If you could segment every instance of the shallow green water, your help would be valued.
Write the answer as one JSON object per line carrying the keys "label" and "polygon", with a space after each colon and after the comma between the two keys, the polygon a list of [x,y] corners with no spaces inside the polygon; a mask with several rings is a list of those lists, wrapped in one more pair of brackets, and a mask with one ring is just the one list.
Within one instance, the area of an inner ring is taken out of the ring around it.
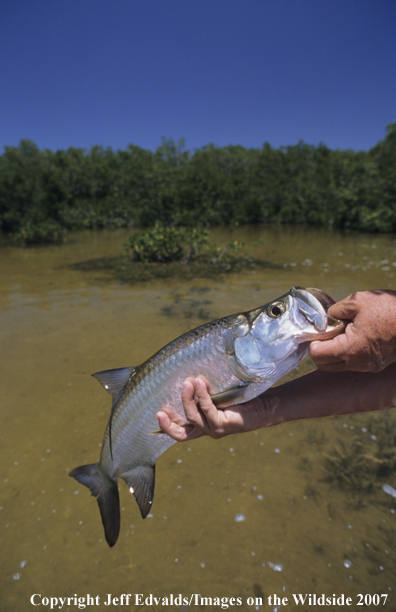
{"label": "shallow green water", "polygon": [[[0,252],[1,380],[0,515],[1,519],[0,610],[49,609],[43,605],[34,609],[29,600],[34,593],[49,597],[99,595],[102,605],[87,608],[106,610],[107,594],[138,593],[159,596],[200,594],[205,597],[243,597],[243,609],[247,611],[246,597],[277,595],[291,597],[293,593],[341,594],[388,593],[390,600],[385,609],[395,609],[396,500],[382,491],[384,482],[396,487],[396,472],[374,480],[369,492],[359,494],[355,484],[365,477],[356,468],[351,483],[342,489],[330,481],[326,455],[335,456],[334,448],[340,448],[353,468],[353,440],[361,441],[367,454],[374,455],[396,426],[396,411],[289,424],[217,441],[202,439],[188,445],[175,445],[158,460],[155,500],[151,517],[143,521],[128,488],[120,483],[122,512],[120,540],[112,550],[105,543],[97,505],[86,490],[67,475],[77,465],[96,461],[110,409],[110,398],[89,374],[100,370],[138,364],[175,337],[205,321],[261,305],[287,291],[294,284],[323,288],[337,300],[358,289],[395,288],[396,248],[395,236],[344,235],[322,231],[280,228],[240,228],[214,232],[218,240],[262,238],[263,243],[256,246],[256,256],[269,257],[280,266],[211,280],[164,280],[131,286],[123,285],[106,274],[74,270],[72,265],[86,260],[120,254],[128,232],[77,235],[65,246],[25,250],[5,246]],[[121,609],[140,609],[132,604]],[[309,369],[307,362],[298,371]]]}

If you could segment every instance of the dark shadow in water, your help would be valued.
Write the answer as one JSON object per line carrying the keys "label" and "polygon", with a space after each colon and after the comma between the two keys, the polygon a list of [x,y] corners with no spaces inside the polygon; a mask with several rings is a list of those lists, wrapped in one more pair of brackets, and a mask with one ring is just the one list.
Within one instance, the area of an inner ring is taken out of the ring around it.
{"label": "dark shadow in water", "polygon": [[212,304],[212,300],[200,300],[188,298],[177,298],[171,305],[167,305],[161,308],[161,313],[168,317],[175,317],[179,318],[182,317],[187,320],[195,318],[202,321],[208,321],[212,319],[212,315],[210,310],[206,307]]}
{"label": "dark shadow in water", "polygon": [[132,284],[159,279],[163,279],[176,277],[182,281],[186,281],[196,278],[221,278],[222,275],[235,272],[239,272],[245,269],[265,268],[280,269],[282,265],[269,261],[264,261],[246,257],[240,257],[231,262],[224,263],[220,261],[214,264],[209,261],[194,261],[187,264],[182,262],[160,263],[148,263],[136,262],[127,256],[118,256],[114,257],[103,257],[75,263],[70,266],[71,269],[86,272],[97,272],[105,275],[94,280],[116,279],[127,284]]}

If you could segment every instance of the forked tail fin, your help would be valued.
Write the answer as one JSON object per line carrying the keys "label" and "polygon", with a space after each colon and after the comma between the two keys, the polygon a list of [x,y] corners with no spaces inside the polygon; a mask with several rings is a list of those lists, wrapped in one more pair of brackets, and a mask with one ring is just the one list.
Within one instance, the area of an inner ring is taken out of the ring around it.
{"label": "forked tail fin", "polygon": [[118,488],[116,483],[103,471],[98,463],[94,464],[80,466],[74,469],[70,472],[69,476],[73,477],[80,483],[86,486],[96,498],[100,511],[105,533],[106,540],[110,547],[114,546],[118,538],[120,529],[120,509]]}

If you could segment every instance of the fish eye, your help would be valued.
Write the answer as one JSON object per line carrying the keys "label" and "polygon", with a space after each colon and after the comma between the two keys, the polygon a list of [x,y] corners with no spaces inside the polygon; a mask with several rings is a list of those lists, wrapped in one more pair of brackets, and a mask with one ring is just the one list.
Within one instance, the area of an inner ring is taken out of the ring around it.
{"label": "fish eye", "polygon": [[285,311],[285,305],[281,302],[278,301],[271,304],[268,309],[268,315],[272,318],[279,318]]}

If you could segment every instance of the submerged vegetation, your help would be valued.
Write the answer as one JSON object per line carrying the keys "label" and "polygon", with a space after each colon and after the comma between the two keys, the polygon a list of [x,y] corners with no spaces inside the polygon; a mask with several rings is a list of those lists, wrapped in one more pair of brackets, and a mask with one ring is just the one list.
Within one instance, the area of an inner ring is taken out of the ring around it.
{"label": "submerged vegetation", "polygon": [[153,228],[137,231],[124,246],[127,254],[116,257],[99,258],[74,264],[73,268],[88,272],[98,272],[117,279],[122,282],[130,284],[154,279],[176,277],[180,280],[187,280],[198,277],[205,278],[217,277],[224,273],[235,272],[248,268],[263,267],[279,268],[279,264],[272,262],[270,256],[265,260],[257,259],[251,256],[250,249],[247,253],[244,245],[237,241],[218,246],[212,245],[210,241],[210,231],[200,228],[166,227],[157,222]]}
{"label": "submerged vegetation", "polygon": [[[348,421],[343,423],[341,428],[336,435],[329,429],[330,436],[325,436],[322,427],[313,425],[309,428],[306,444],[318,447],[305,453],[300,459],[297,466],[307,481],[303,496],[316,504],[326,506],[330,520],[334,519],[338,512],[336,499],[344,498],[350,510],[359,511],[378,505],[389,509],[393,515],[396,511],[396,480],[396,421],[392,410],[378,413],[351,416],[349,422],[355,425],[348,425]],[[396,539],[396,531],[392,528],[388,534]],[[338,420],[337,428],[341,427]]]}
{"label": "submerged vegetation", "polygon": [[74,229],[113,227],[152,227],[157,220],[165,226],[189,227],[253,223],[291,223],[382,232],[396,232],[396,123],[388,125],[386,137],[369,151],[332,150],[322,144],[314,146],[303,143],[274,149],[267,142],[259,149],[246,149],[240,146],[217,147],[209,145],[193,152],[183,150],[183,143],[165,139],[154,153],[130,144],[125,151],[95,146],[88,151],[75,148],[53,152],[47,149],[41,150],[31,141],[22,140],[18,147],[6,147],[0,158],[0,233],[12,235],[21,244],[63,241],[66,231]]}
{"label": "submerged vegetation", "polygon": [[[330,483],[336,484],[342,489],[358,492],[368,492],[380,484],[382,480],[391,476],[396,472],[396,423],[391,415],[385,414],[379,419],[371,419],[368,429],[364,428],[364,433],[356,436],[352,443],[342,443],[334,448],[328,453],[324,453],[324,468],[326,473],[325,480]],[[367,435],[370,435],[371,446],[367,440]]]}

